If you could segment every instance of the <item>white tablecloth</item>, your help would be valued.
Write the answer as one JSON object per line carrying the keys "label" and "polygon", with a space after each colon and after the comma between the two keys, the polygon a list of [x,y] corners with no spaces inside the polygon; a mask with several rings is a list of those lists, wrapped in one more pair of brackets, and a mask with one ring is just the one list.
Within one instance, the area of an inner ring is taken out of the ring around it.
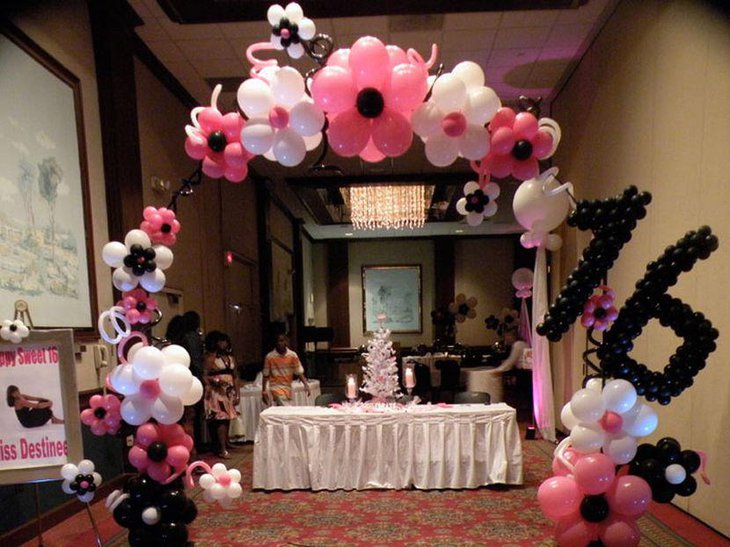
{"label": "white tablecloth", "polygon": [[433,387],[438,387],[441,383],[441,371],[435,367],[437,361],[448,360],[453,360],[460,364],[462,359],[462,357],[458,355],[434,354],[435,355],[415,356],[406,356],[402,358],[403,363],[410,362],[418,363],[427,365],[431,372],[431,382]]}
{"label": "white tablecloth", "polygon": [[261,414],[254,449],[253,487],[259,489],[307,489],[318,490],[388,488],[400,489],[414,486],[421,489],[472,488],[496,483],[521,484],[523,480],[521,441],[514,409],[505,404],[487,405],[455,405],[448,407],[420,405],[410,412],[368,413],[350,413],[326,407],[271,407]]}
{"label": "white tablecloth", "polygon": [[[240,415],[237,419],[231,420],[229,435],[231,439],[241,441],[254,441],[260,415],[265,406],[262,400],[262,389],[260,385],[254,384],[244,384],[241,388],[239,409]],[[299,406],[313,406],[316,397],[322,393],[319,380],[309,380],[310,396],[306,395],[303,384],[299,380],[292,382],[294,405]]]}

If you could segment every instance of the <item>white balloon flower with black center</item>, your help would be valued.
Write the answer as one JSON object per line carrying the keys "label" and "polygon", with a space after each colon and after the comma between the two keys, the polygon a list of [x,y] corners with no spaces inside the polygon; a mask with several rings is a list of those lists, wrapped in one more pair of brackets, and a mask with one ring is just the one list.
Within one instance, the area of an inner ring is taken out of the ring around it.
{"label": "white balloon flower with black center", "polygon": [[17,319],[15,320],[4,320],[0,329],[0,337],[4,340],[12,342],[10,343],[19,344],[29,333],[29,329],[21,320]]}
{"label": "white balloon flower with black center", "polygon": [[165,286],[166,278],[163,271],[172,265],[174,256],[171,250],[163,245],[153,245],[147,233],[138,229],[133,229],[126,234],[124,243],[116,242],[109,242],[103,247],[102,254],[103,259],[106,264],[116,269],[113,274],[113,285],[119,290],[125,292],[133,290],[139,285],[149,292],[153,293],[159,291]]}
{"label": "white balloon flower with black center", "polygon": [[291,2],[285,8],[277,4],[273,5],[268,9],[267,18],[272,27],[271,43],[277,50],[286,50],[289,56],[295,59],[301,58],[305,51],[302,41],[309,41],[315,36],[316,30],[315,24],[311,19],[304,17],[303,11],[299,4]]}
{"label": "white balloon flower with black center", "polygon": [[62,490],[68,494],[75,494],[81,502],[87,503],[93,500],[96,490],[102,484],[102,476],[97,472],[95,472],[95,464],[90,460],[81,460],[78,465],[69,462],[61,467],[61,476],[63,477]]}
{"label": "white balloon flower with black center", "polygon": [[474,181],[469,181],[464,187],[464,197],[458,200],[456,206],[457,212],[466,217],[467,223],[471,226],[477,226],[481,224],[483,220],[496,214],[498,208],[496,200],[500,193],[500,187],[495,183],[487,183],[484,187],[480,187],[478,183]]}

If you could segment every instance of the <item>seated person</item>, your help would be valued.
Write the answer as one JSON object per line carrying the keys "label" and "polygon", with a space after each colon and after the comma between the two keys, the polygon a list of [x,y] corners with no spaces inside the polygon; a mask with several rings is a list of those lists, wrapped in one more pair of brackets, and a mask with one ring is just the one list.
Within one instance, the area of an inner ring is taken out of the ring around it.
{"label": "seated person", "polygon": [[21,393],[18,387],[14,385],[10,385],[7,389],[7,404],[15,409],[16,415],[21,425],[26,428],[33,428],[42,426],[51,421],[52,424],[64,424],[63,420],[54,416],[53,411],[51,410],[53,403],[47,399],[28,395]]}

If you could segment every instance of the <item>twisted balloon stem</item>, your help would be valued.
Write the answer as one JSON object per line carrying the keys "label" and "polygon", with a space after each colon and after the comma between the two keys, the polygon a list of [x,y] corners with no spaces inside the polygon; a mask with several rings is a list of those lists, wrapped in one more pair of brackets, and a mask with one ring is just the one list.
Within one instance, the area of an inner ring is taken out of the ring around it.
{"label": "twisted balloon stem", "polygon": [[710,485],[710,480],[706,472],[706,467],[708,459],[707,453],[703,451],[695,450],[700,457],[700,475],[705,484]]}
{"label": "twisted balloon stem", "polygon": [[478,183],[481,189],[488,183],[489,173],[486,162],[482,161],[470,160],[470,168],[478,174]]}
{"label": "twisted balloon stem", "polygon": [[432,44],[431,55],[428,61],[424,61],[423,57],[413,48],[409,48],[407,51],[407,57],[410,62],[417,65],[424,66],[426,70],[430,70],[435,64],[438,56],[438,47],[436,44]]}
{"label": "twisted balloon stem", "polygon": [[221,84],[217,84],[214,89],[211,96],[211,108],[218,110],[217,103],[217,101],[222,90],[222,86]]}
{"label": "twisted balloon stem", "polygon": [[207,474],[212,474],[212,470],[210,466],[204,461],[198,460],[188,465],[185,474],[185,481],[190,488],[194,487],[194,480],[192,474],[195,468],[200,468],[204,469]]}
{"label": "twisted balloon stem", "polygon": [[260,75],[260,71],[269,67],[278,67],[278,61],[275,59],[268,59],[264,60],[258,58],[253,54],[258,51],[271,51],[276,49],[268,42],[259,42],[249,46],[246,51],[246,58],[252,66],[250,73],[250,77],[262,80],[268,84],[268,80]]}
{"label": "twisted balloon stem", "polygon": [[566,437],[564,440],[559,443],[554,452],[554,455],[571,473],[574,472],[575,466],[566,459],[564,455],[564,451],[569,447],[570,443],[570,437]]}

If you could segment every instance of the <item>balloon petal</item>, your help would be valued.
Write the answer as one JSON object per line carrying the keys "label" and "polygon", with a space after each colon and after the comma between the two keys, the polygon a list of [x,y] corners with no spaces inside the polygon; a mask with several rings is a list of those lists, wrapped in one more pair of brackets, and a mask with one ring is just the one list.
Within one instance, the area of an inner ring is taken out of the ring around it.
{"label": "balloon petal", "polygon": [[372,134],[373,141],[377,149],[386,156],[391,157],[396,157],[405,153],[411,145],[413,135],[410,123],[406,117],[399,112],[386,108],[383,112],[374,122]]}
{"label": "balloon petal", "polygon": [[351,157],[359,154],[366,146],[372,131],[371,121],[359,115],[358,110],[354,109],[338,114],[335,118],[330,121],[330,125],[327,131],[330,146],[335,153],[344,157]]}

